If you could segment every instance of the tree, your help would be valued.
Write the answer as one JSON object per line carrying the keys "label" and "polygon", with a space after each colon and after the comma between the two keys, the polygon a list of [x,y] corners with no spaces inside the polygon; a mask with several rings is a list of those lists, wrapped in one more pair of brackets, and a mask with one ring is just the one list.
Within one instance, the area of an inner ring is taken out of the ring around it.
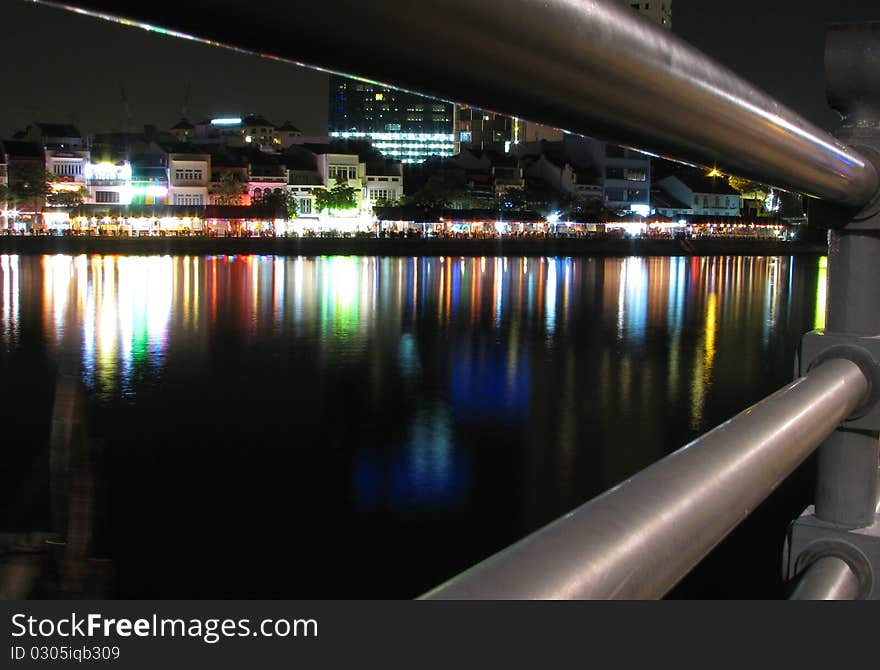
{"label": "tree", "polygon": [[221,175],[218,196],[219,204],[226,205],[240,204],[241,196],[247,192],[247,187],[239,174],[230,172],[226,172]]}
{"label": "tree", "polygon": [[287,211],[288,219],[294,219],[298,217],[299,213],[299,201],[296,195],[292,192],[287,192],[285,202]]}
{"label": "tree", "polygon": [[456,204],[466,204],[470,199],[468,189],[463,177],[447,174],[439,174],[430,176],[422,187],[413,194],[403,199],[403,204],[416,206],[424,209],[427,213],[434,212],[450,207]]}
{"label": "tree", "polygon": [[283,191],[274,192],[267,188],[262,197],[258,202],[254,203],[256,210],[260,212],[262,216],[274,218],[281,218],[289,215],[289,206],[287,194]]}
{"label": "tree", "polygon": [[46,197],[47,204],[51,206],[74,208],[81,206],[90,193],[85,187],[81,187],[74,191],[67,190],[52,192]]}
{"label": "tree", "polygon": [[33,164],[10,165],[10,191],[14,194],[16,201],[26,205],[32,205],[35,212],[41,212],[48,196],[52,193],[51,183],[55,180],[55,176],[47,171],[42,165]]}
{"label": "tree", "polygon": [[315,192],[315,203],[318,211],[329,210],[347,210],[354,209],[356,205],[355,189],[349,186],[337,185],[332,190],[320,189]]}
{"label": "tree", "polygon": [[[17,197],[13,191],[6,184],[0,184],[0,207],[4,210],[14,210],[17,203]],[[8,226],[8,214],[5,214],[3,224]]]}
{"label": "tree", "polygon": [[17,201],[17,195],[5,184],[0,184],[0,205],[4,206],[4,208],[13,208]]}
{"label": "tree", "polygon": [[756,216],[760,217],[766,215],[766,204],[772,192],[772,188],[764,184],[743,178],[731,176],[728,179],[729,185],[734,189],[739,192],[743,200],[753,200],[756,204]]}

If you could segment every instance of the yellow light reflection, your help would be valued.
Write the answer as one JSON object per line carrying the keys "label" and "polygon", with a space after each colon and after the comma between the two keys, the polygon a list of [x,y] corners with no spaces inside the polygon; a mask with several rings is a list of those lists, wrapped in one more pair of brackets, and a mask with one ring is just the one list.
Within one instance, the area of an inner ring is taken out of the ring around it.
{"label": "yellow light reflection", "polygon": [[825,327],[826,317],[827,285],[827,257],[824,256],[819,259],[816,292],[816,303],[814,319],[814,329],[821,329]]}

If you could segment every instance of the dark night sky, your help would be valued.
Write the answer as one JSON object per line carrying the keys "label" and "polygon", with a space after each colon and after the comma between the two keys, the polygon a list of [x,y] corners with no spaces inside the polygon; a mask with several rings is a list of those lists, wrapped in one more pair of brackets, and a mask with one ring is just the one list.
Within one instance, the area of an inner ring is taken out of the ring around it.
{"label": "dark night sky", "polygon": [[[152,33],[17,0],[0,0],[0,22],[5,36],[0,42],[0,63],[4,64],[6,83],[0,103],[0,138],[34,121],[75,122],[84,133],[122,128],[125,116],[119,82],[124,84],[132,116],[132,129],[139,129],[145,122],[168,128],[179,118],[187,82],[192,86],[188,106],[190,119],[261,111],[276,124],[288,119],[309,135],[326,132],[327,75],[285,64]],[[674,0],[674,32],[821,126],[832,129],[837,119],[824,102],[822,58],[825,25],[832,21],[880,20],[880,9],[874,0],[739,0],[730,3],[713,0]]]}

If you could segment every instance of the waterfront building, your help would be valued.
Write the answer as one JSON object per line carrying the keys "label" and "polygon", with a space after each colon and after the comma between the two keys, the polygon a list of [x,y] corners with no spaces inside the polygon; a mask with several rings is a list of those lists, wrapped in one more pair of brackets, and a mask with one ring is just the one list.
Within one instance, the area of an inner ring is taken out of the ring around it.
{"label": "waterfront building", "polygon": [[204,120],[196,124],[189,136],[191,141],[201,143],[210,142],[226,144],[230,146],[252,146],[267,149],[274,149],[280,147],[280,140],[276,133],[276,128],[270,121],[261,115],[255,114],[249,114],[244,116],[238,116],[218,117]]}
{"label": "waterfront building", "polygon": [[602,201],[602,188],[598,181],[596,171],[592,168],[575,164],[559,152],[551,151],[543,151],[537,158],[530,162],[527,172],[528,177],[538,178],[556,192],[585,200]]}
{"label": "waterfront building", "polygon": [[86,143],[78,129],[70,124],[65,124],[38,122],[28,126],[20,138],[25,141],[33,142],[46,149],[65,149],[86,148]]}
{"label": "waterfront building", "polygon": [[9,183],[8,178],[8,170],[7,159],[5,150],[4,146],[2,142],[0,142],[0,186],[8,186]]}
{"label": "waterfront building", "polygon": [[149,206],[164,205],[168,203],[169,181],[166,155],[159,146],[154,144],[150,148],[135,155],[131,158],[132,181],[132,203]]}
{"label": "waterfront building", "polygon": [[302,131],[295,126],[289,121],[285,120],[283,124],[275,129],[275,136],[277,143],[282,149],[286,149],[292,145],[300,143],[303,137]]}
{"label": "waterfront building", "polygon": [[188,142],[193,139],[195,128],[196,127],[185,118],[182,118],[179,122],[170,128],[168,132],[173,135],[176,141],[181,142]]}
{"label": "waterfront building", "polygon": [[[5,148],[2,142],[0,142],[0,187],[4,190],[8,187],[9,183],[8,178],[8,160],[6,156]],[[9,228],[10,211],[7,199],[0,199],[0,229],[5,229]]]}
{"label": "waterfront building", "polygon": [[248,187],[250,177],[248,163],[245,157],[238,152],[231,151],[225,146],[206,145],[200,148],[211,154],[211,180],[209,184],[209,197],[208,204],[224,206],[245,206],[251,203]]}
{"label": "waterfront building", "polygon": [[[654,208],[658,214],[674,219],[696,217],[709,221],[714,217],[741,217],[742,200],[740,194],[730,186],[726,178],[722,176],[710,176],[701,171],[683,167],[657,181],[656,185],[662,200],[656,203]],[[674,205],[669,205],[669,198],[673,199]],[[675,203],[684,207],[675,207]]]}
{"label": "waterfront building", "polygon": [[420,163],[431,155],[452,156],[456,150],[452,104],[358,80],[331,74],[329,90],[329,135],[334,138],[368,140],[382,154],[406,163]]}
{"label": "waterfront building", "polygon": [[60,190],[68,190],[86,186],[87,167],[90,162],[90,152],[86,149],[62,149],[48,149],[44,150],[45,165],[47,172],[54,176],[53,187],[58,186]]}
{"label": "waterfront building", "polygon": [[556,191],[588,199],[594,199],[599,196],[604,207],[608,209],[631,211],[646,216],[650,210],[650,158],[640,152],[584,137],[566,134],[561,142],[540,142],[515,145],[515,153],[522,158],[531,158],[533,162],[529,173],[533,176],[539,176]]}
{"label": "waterfront building", "polygon": [[516,141],[516,130],[517,120],[513,118],[461,104],[455,104],[455,132],[458,143],[459,151],[466,149],[480,151],[491,149],[498,151],[508,150],[510,143]]}
{"label": "waterfront building", "polygon": [[208,203],[208,187],[211,177],[211,155],[190,144],[174,143],[163,145],[167,159],[168,181],[169,185],[168,202],[173,205],[196,206],[202,206]]}
{"label": "waterfront building", "polygon": [[86,176],[88,184],[89,198],[87,202],[98,204],[110,204],[127,205],[131,204],[133,195],[132,186],[132,170],[130,161],[120,154],[99,162],[90,162],[86,164]]}
{"label": "waterfront building", "polygon": [[[14,188],[21,183],[22,172],[32,168],[45,169],[45,160],[42,146],[36,143],[17,139],[2,141],[6,157],[7,179],[10,188]],[[16,202],[13,212],[7,212],[7,226],[15,226],[20,229],[25,227],[29,221],[33,225],[37,220],[44,203],[32,199]]]}
{"label": "waterfront building", "polygon": [[366,163],[363,198],[369,203],[371,208],[379,204],[393,203],[401,199],[404,195],[403,186],[403,167],[400,161],[376,161]]}
{"label": "waterfront building", "polygon": [[266,157],[253,156],[248,165],[248,194],[253,205],[264,201],[271,196],[276,199],[285,197],[287,188],[288,178],[286,166],[279,160],[270,160]]}
{"label": "waterfront building", "polygon": [[319,213],[315,205],[315,191],[325,188],[323,180],[317,169],[316,155],[305,148],[293,145],[284,152],[284,160],[287,171],[288,182],[287,187],[288,196],[296,201],[297,217],[317,218]]}

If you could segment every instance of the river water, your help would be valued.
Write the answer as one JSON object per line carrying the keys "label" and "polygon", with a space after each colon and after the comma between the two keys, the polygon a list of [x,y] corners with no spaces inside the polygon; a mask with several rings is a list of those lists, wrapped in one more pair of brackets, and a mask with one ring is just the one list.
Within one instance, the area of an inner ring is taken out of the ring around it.
{"label": "river water", "polygon": [[[89,554],[109,567],[115,597],[413,597],[629,476],[789,381],[799,334],[823,323],[825,262],[817,257],[441,258],[217,256],[0,256],[0,260],[0,422],[3,432],[0,530],[51,529],[60,494],[51,484],[48,449],[60,362],[66,361],[80,381],[82,417],[88,452],[88,502],[76,509]],[[677,597],[773,597],[778,595],[783,533],[788,522],[811,499],[809,463],[672,594]]]}

